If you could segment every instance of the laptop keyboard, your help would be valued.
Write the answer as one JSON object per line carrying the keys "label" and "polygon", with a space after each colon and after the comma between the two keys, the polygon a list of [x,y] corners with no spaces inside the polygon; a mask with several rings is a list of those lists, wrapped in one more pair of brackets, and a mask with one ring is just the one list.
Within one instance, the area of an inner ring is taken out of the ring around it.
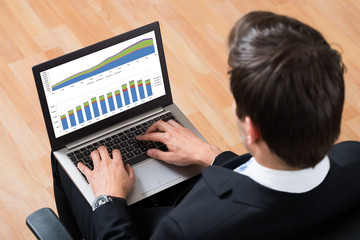
{"label": "laptop keyboard", "polygon": [[93,171],[93,163],[90,157],[90,153],[95,150],[97,150],[99,146],[104,145],[107,149],[112,158],[112,149],[119,149],[121,153],[123,162],[126,164],[129,163],[131,166],[140,162],[149,158],[146,153],[148,149],[153,148],[159,149],[163,151],[168,151],[167,146],[159,142],[143,141],[137,141],[135,138],[136,136],[144,134],[150,125],[159,120],[168,121],[172,119],[179,123],[173,115],[169,112],[149,120],[141,123],[133,127],[91,144],[87,145],[87,146],[69,153],[67,155],[77,167],[78,162],[82,162]]}

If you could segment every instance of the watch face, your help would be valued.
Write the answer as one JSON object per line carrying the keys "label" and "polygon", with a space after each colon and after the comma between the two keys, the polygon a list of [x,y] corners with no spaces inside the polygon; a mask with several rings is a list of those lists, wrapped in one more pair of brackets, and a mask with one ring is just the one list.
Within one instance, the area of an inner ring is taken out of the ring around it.
{"label": "watch face", "polygon": [[101,196],[98,196],[95,200],[93,204],[93,211],[102,205],[108,202],[109,201],[107,197],[108,196],[103,195],[99,195]]}
{"label": "watch face", "polygon": [[96,207],[98,207],[104,204],[105,202],[106,204],[106,200],[103,198],[99,199],[96,203]]}

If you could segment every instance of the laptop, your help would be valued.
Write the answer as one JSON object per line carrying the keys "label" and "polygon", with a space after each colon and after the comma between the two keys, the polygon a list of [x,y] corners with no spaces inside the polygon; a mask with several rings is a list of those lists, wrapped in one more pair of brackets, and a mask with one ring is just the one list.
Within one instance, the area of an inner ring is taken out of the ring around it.
{"label": "laptop", "polygon": [[82,160],[90,169],[94,169],[89,153],[102,145],[106,145],[110,154],[113,148],[120,149],[124,163],[130,163],[135,171],[136,182],[132,191],[127,198],[128,204],[132,204],[177,184],[198,174],[200,170],[197,166],[179,167],[150,158],[145,154],[148,148],[158,148],[166,152],[166,146],[159,142],[137,142],[135,136],[144,133],[149,126],[159,119],[166,121],[173,119],[202,138],[202,136],[173,102],[166,65],[162,41],[158,21],[150,24],[40,64],[32,68],[50,143],[55,157],[91,206],[95,197],[86,179],[76,167],[77,163]]}

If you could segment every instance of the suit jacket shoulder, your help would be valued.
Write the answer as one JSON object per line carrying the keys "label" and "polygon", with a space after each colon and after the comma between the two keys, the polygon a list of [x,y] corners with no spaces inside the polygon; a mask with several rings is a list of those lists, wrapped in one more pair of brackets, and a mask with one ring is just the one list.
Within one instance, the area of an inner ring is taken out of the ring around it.
{"label": "suit jacket shoulder", "polygon": [[[202,178],[186,196],[180,204],[162,221],[154,238],[167,236],[172,239],[237,239],[241,238],[250,239],[268,238],[285,239],[311,239],[320,237],[342,224],[346,224],[347,220],[353,217],[354,212],[359,214],[360,190],[358,183],[360,179],[360,162],[352,161],[341,166],[335,161],[331,159],[330,171],[325,179],[319,186],[308,192],[300,194],[295,194],[276,191],[265,187],[257,183],[248,177],[235,172],[230,169],[218,166],[212,166],[202,170]],[[166,231],[163,236],[162,229],[172,229],[175,231]]]}

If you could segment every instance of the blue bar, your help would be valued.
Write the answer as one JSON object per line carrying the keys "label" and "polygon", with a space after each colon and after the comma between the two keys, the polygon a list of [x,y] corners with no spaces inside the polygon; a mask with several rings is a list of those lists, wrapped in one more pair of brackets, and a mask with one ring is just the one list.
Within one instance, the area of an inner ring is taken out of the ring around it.
{"label": "blue bar", "polygon": [[99,110],[96,98],[95,97],[91,99],[93,109],[95,117],[95,118],[100,116]]}
{"label": "blue bar", "polygon": [[88,105],[88,101],[86,106],[84,102],[84,107],[86,115],[86,117],[88,121],[92,119],[91,111],[90,110],[90,106]]}
{"label": "blue bar", "polygon": [[125,103],[125,105],[129,105],[130,103],[129,95],[126,83],[125,85],[122,85],[122,89]]}
{"label": "blue bar", "polygon": [[81,107],[82,106],[78,106],[76,109],[77,115],[78,116],[79,124],[83,123],[84,121],[83,113]]}
{"label": "blue bar", "polygon": [[127,90],[125,91],[124,92],[125,105],[129,105],[130,104],[129,93]]}
{"label": "blue bar", "polygon": [[140,96],[140,99],[144,99],[145,97],[144,89],[143,85],[142,80],[138,80],[140,81],[137,81],[138,88]]}
{"label": "blue bar", "polygon": [[114,101],[112,95],[112,93],[108,93],[107,95],[108,99],[108,103],[109,105],[110,111],[114,111],[115,109]]}
{"label": "blue bar", "polygon": [[148,97],[152,96],[153,93],[152,92],[151,83],[150,85],[150,80],[148,80],[146,81],[146,85],[147,93]]}
{"label": "blue bar", "polygon": [[69,129],[68,128],[68,124],[66,118],[66,117],[62,119],[61,118],[62,126],[63,126],[63,130]]}
{"label": "blue bar", "polygon": [[70,111],[69,114],[70,123],[72,127],[76,126],[76,122],[75,117],[73,111],[70,115]]}
{"label": "blue bar", "polygon": [[138,100],[137,97],[135,86],[135,85],[134,81],[131,81],[130,84],[130,86],[132,97],[133,102],[136,102]]}
{"label": "blue bar", "polygon": [[130,103],[128,91],[125,91],[123,92],[125,101],[125,105],[129,105]]}
{"label": "blue bar", "polygon": [[107,109],[104,96],[103,95],[99,97],[101,107],[102,111],[102,114],[106,114],[107,113]]}
{"label": "blue bar", "polygon": [[115,93],[115,96],[117,103],[118,108],[121,108],[123,106],[122,103],[120,92],[118,89]]}

